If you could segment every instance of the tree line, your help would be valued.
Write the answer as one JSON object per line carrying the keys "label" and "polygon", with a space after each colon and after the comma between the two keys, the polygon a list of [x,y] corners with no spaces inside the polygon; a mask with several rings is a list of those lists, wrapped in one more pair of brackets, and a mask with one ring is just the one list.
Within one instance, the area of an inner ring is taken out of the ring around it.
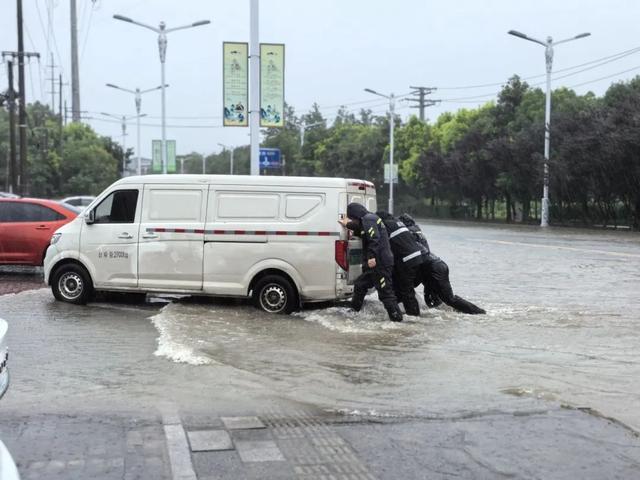
{"label": "tree line", "polygon": [[[406,122],[394,117],[395,133],[394,161],[398,163],[400,180],[395,192],[397,209],[424,216],[531,223],[538,222],[542,189],[544,127],[544,93],[514,75],[503,87],[495,100],[478,107],[443,113],[433,122],[423,122],[412,116]],[[626,225],[640,231],[640,76],[629,81],[612,84],[601,98],[591,93],[580,95],[567,88],[555,89],[552,94],[550,177],[551,223],[570,225]],[[264,130],[262,146],[280,148],[285,159],[285,168],[264,173],[309,176],[339,176],[370,180],[378,186],[379,204],[385,206],[388,188],[384,183],[383,172],[389,156],[389,118],[362,108],[357,114],[341,107],[332,123],[326,119],[316,103],[308,112],[298,115],[290,105],[286,106],[284,128]],[[124,162],[130,162],[132,151],[123,152],[120,146],[109,138],[98,136],[89,126],[73,124],[60,128],[58,120],[45,105],[35,104],[28,108],[30,127],[28,178],[31,195],[54,197],[69,194],[95,194],[117,178]],[[229,174],[230,151],[205,156],[197,151],[178,157],[178,172],[202,173],[203,160],[206,173]],[[234,174],[249,174],[249,146],[234,149]],[[8,156],[7,112],[0,110],[0,166]],[[301,127],[314,125],[306,129],[301,145]],[[0,179],[4,185],[6,171],[2,169]]]}

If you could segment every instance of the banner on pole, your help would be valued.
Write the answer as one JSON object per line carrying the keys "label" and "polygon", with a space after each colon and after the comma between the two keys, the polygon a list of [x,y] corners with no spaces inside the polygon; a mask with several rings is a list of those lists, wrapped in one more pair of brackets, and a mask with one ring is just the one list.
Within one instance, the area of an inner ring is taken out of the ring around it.
{"label": "banner on pole", "polygon": [[167,151],[166,155],[167,161],[167,173],[176,173],[176,140],[166,140],[166,147]]}
{"label": "banner on pole", "polygon": [[[152,140],[152,162],[151,169],[152,173],[162,173],[162,140]],[[176,140],[167,140],[166,143],[167,173],[176,173]]]}
{"label": "banner on pole", "polygon": [[248,126],[248,43],[244,42],[223,42],[223,126]]}
{"label": "banner on pole", "polygon": [[162,173],[162,144],[161,140],[152,140],[152,173]]}
{"label": "banner on pole", "polygon": [[285,51],[284,44],[271,44],[265,43],[260,45],[260,127],[284,127],[284,69],[285,65],[284,58]]}

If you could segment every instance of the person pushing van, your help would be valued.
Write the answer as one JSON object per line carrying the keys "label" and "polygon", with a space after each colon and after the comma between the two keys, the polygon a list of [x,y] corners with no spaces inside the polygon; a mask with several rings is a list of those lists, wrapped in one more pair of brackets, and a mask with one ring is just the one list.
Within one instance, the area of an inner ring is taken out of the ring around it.
{"label": "person pushing van", "polygon": [[407,315],[420,316],[419,305],[415,295],[415,281],[420,278],[421,266],[426,260],[427,250],[421,243],[417,242],[412,233],[402,222],[385,211],[377,211],[376,215],[382,220],[389,236],[391,250],[394,256],[393,285],[398,301],[403,303]]}
{"label": "person pushing van", "polygon": [[402,314],[395,296],[392,284],[392,272],[394,262],[387,233],[382,220],[376,215],[368,211],[363,205],[356,203],[350,203],[347,207],[347,217],[338,221],[342,226],[351,230],[358,236],[362,238],[365,260],[363,264],[363,272],[355,281],[351,306],[356,312],[361,309],[368,289],[372,287],[376,288],[380,300],[383,304],[389,316],[390,320],[398,322],[402,321]]}
{"label": "person pushing van", "polygon": [[468,314],[486,314],[485,310],[466,300],[454,294],[449,277],[449,269],[447,264],[443,260],[436,256],[431,252],[426,238],[420,228],[409,214],[405,213],[398,217],[414,236],[415,240],[424,247],[426,260],[421,266],[421,277],[425,293],[425,301],[428,306],[437,306],[440,300],[460,312]]}

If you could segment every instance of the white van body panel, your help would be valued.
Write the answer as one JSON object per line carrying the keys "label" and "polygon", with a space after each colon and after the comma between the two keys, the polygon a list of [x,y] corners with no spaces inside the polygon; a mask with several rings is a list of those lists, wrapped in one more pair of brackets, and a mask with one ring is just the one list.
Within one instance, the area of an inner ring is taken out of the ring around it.
{"label": "white van body panel", "polygon": [[[139,242],[138,287],[155,289],[172,288],[197,291],[202,290],[203,274],[203,234],[208,186],[196,184],[146,184],[144,187]],[[172,226],[168,232],[151,231],[168,225]]]}
{"label": "white van body panel", "polygon": [[346,214],[346,205],[352,201],[360,202],[374,212],[376,207],[375,189],[370,182],[337,178],[280,177],[218,175],[149,175],[121,179],[100,194],[84,212],[87,217],[115,192],[138,190],[134,222],[128,223],[87,223],[83,215],[57,231],[62,234],[56,244],[49,247],[45,260],[45,280],[50,284],[52,272],[60,262],[73,259],[85,266],[97,290],[181,293],[246,297],[256,276],[268,270],[282,271],[293,281],[302,302],[310,302],[349,297],[353,290],[351,284],[360,271],[359,256],[348,256],[359,260],[346,272],[336,262],[336,240],[347,241],[356,253],[360,246],[359,240],[349,240],[349,233],[336,222]]}

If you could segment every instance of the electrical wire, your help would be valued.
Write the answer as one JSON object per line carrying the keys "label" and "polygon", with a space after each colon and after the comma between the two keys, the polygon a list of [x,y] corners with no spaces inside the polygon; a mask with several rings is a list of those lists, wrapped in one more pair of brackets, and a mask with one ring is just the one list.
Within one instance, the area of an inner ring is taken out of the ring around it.
{"label": "electrical wire", "polygon": [[[37,58],[38,64],[38,72],[40,92],[40,98],[35,94],[35,90],[33,82],[33,72],[31,59],[28,59],[29,78],[32,97],[41,101],[45,98],[43,83],[43,75],[41,62],[39,57]],[[25,32],[33,50],[35,52],[38,50],[35,45],[27,24],[25,22],[24,26]]]}
{"label": "electrical wire", "polygon": [[[557,70],[554,73],[560,73],[569,71],[589,65],[598,64],[588,69],[581,70],[580,72],[575,72],[576,74],[588,70],[592,68],[596,68],[602,65],[616,61],[636,53],[640,52],[640,47],[634,47],[634,48],[596,59],[576,65]],[[501,86],[505,84],[505,82],[497,82],[491,83],[464,86],[444,87],[436,87],[440,90],[458,90],[482,88],[497,86]],[[521,80],[528,80],[545,77],[546,73],[524,77]],[[565,78],[564,76],[556,78]]]}
{"label": "electrical wire", "polygon": [[[60,72],[64,73],[62,58],[59,52],[53,26],[53,5],[46,3],[47,12],[48,16],[48,31],[52,35],[50,35],[53,40],[54,50],[58,59]],[[44,33],[45,29],[38,0],[33,3],[35,3],[40,24]],[[48,54],[51,50],[49,44],[49,34],[47,34],[47,44]]]}
{"label": "electrical wire", "polygon": [[640,65],[632,68],[625,70],[606,76],[595,79],[577,84],[572,85],[567,88],[573,88],[583,86],[589,84],[598,82],[607,79],[615,77],[619,75],[631,72],[640,69]]}
{"label": "electrical wire", "polygon": [[79,63],[82,64],[82,62],[86,48],[87,42],[89,37],[89,33],[91,28],[91,24],[93,17],[93,16],[95,9],[95,3],[91,8],[91,10],[89,16],[88,25],[87,25],[82,46],[81,51]]}
{"label": "electrical wire", "polygon": [[[227,128],[222,125],[169,125],[169,124],[165,126],[168,128],[181,128],[204,129],[210,129]],[[120,125],[123,123],[117,120],[112,120],[104,118],[88,116],[86,119],[94,120],[107,123],[111,123]],[[159,128],[163,125],[159,124],[142,123],[139,125],[146,127],[150,127]]]}

